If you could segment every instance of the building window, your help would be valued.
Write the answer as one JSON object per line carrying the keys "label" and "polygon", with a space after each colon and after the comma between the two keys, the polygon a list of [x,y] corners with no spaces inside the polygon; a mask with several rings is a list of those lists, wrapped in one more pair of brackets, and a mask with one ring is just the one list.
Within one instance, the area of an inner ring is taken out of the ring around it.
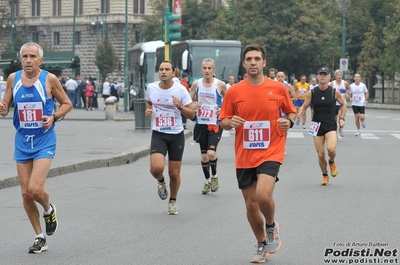
{"label": "building window", "polygon": [[41,0],[31,0],[31,8],[32,6],[31,12],[31,16],[36,17],[40,16],[41,14],[40,9],[41,11]]}
{"label": "building window", "polygon": [[32,41],[38,43],[39,41],[39,33],[38,32],[34,32],[33,34],[32,32]]}
{"label": "building window", "polygon": [[75,33],[75,44],[79,45],[80,43],[81,45],[81,32],[77,31]]}
{"label": "building window", "polygon": [[54,32],[54,45],[59,45],[60,43],[60,33],[58,32]]}
{"label": "building window", "polygon": [[76,14],[81,15],[83,15],[83,1],[85,0],[77,0],[77,7],[76,5],[77,10]]}
{"label": "building window", "polygon": [[20,15],[20,2],[18,1],[12,1],[14,2],[9,2],[14,5],[14,17],[19,17]]}
{"label": "building window", "polygon": [[61,16],[62,4],[62,0],[53,0],[53,16]]}
{"label": "building window", "polygon": [[106,14],[110,13],[110,0],[101,0],[101,10],[100,10],[102,14],[106,13]]}
{"label": "building window", "polygon": [[133,3],[133,13],[136,14],[145,14],[145,0],[134,0]]}

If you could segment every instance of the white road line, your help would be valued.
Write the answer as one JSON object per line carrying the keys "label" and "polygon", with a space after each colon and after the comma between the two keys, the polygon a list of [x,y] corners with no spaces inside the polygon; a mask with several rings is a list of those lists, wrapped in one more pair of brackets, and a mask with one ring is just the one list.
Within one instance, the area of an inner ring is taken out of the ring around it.
{"label": "white road line", "polygon": [[369,139],[367,140],[374,139],[380,139],[380,138],[371,133],[367,133],[361,132],[361,136],[359,136],[363,139]]}
{"label": "white road line", "polygon": [[287,137],[288,138],[304,138],[304,134],[301,132],[290,132],[289,130]]}
{"label": "white road line", "polygon": [[400,139],[400,134],[390,134],[393,136],[399,139]]}

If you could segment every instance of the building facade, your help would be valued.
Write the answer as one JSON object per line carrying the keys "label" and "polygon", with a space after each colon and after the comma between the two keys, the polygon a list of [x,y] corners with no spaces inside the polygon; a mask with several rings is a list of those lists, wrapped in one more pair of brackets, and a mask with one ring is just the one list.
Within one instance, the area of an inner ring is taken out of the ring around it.
{"label": "building facade", "polygon": [[[124,77],[125,36],[125,7],[127,3],[128,33],[128,48],[131,43],[141,42],[138,25],[149,12],[148,0],[75,0],[76,10],[74,15],[74,0],[0,0],[0,8],[3,12],[1,36],[0,41],[1,45],[0,53],[18,53],[16,47],[20,47],[24,42],[33,41],[39,43],[45,51],[54,52],[73,52],[80,60],[80,75],[86,77],[98,77],[97,67],[94,63],[97,44],[107,35],[120,59],[117,70],[110,75],[116,78]],[[62,75],[72,75],[72,69],[62,69]],[[75,28],[75,39],[72,37]]]}

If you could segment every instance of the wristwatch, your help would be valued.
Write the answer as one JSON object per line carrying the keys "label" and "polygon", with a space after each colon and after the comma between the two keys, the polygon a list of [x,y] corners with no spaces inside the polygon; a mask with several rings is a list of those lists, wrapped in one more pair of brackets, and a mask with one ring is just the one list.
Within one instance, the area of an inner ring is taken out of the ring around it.
{"label": "wristwatch", "polygon": [[293,127],[295,122],[294,121],[293,119],[288,119],[290,122],[290,128],[292,128]]}
{"label": "wristwatch", "polygon": [[57,122],[59,118],[56,114],[52,114],[53,118],[54,118],[54,122]]}
{"label": "wristwatch", "polygon": [[181,104],[179,108],[178,106],[178,110],[182,110],[182,106]]}

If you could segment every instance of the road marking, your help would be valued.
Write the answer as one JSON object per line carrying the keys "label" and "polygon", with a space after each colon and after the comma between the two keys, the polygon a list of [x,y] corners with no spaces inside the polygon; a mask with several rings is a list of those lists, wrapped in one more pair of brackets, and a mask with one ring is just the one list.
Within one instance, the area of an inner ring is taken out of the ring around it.
{"label": "road marking", "polygon": [[399,139],[400,139],[400,134],[390,134],[393,136]]}
{"label": "road marking", "polygon": [[223,130],[222,137],[230,137],[231,134],[229,130]]}
{"label": "road marking", "polygon": [[290,132],[289,130],[287,137],[288,138],[304,138],[304,136],[302,132]]}
{"label": "road marking", "polygon": [[380,138],[371,133],[366,133],[362,132],[360,137],[363,139],[369,139],[367,140],[374,139],[380,139]]}

